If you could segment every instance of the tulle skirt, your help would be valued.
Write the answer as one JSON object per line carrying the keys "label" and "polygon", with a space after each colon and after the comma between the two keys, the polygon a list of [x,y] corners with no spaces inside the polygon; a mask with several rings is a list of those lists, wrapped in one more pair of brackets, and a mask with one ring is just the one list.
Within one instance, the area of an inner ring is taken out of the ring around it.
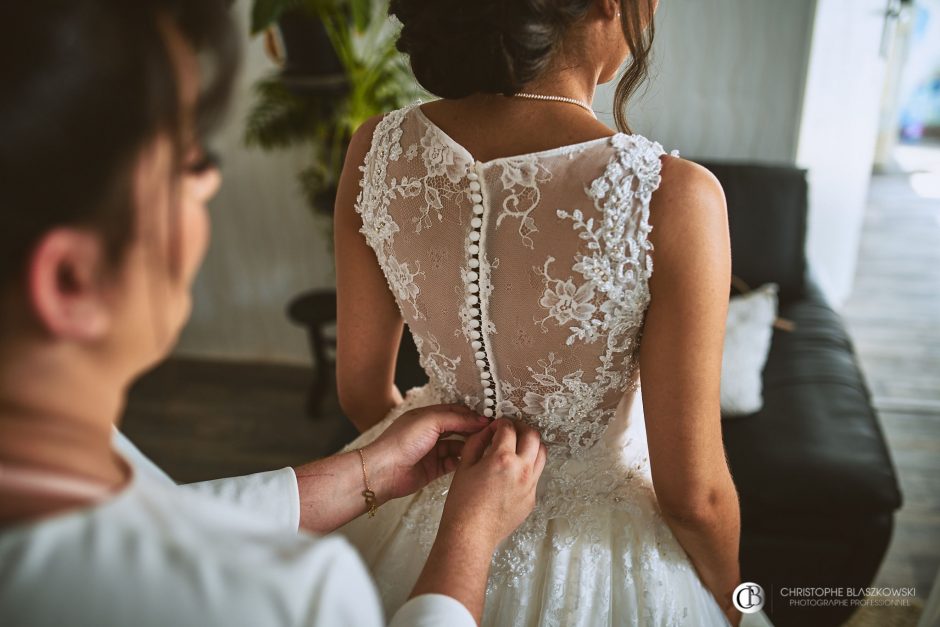
{"label": "tulle skirt", "polygon": [[[712,594],[703,585],[690,560],[660,514],[650,478],[640,394],[618,410],[619,424],[612,424],[602,440],[586,458],[571,459],[553,448],[539,485],[536,509],[519,529],[507,538],[495,553],[488,582],[483,624],[488,627],[525,626],[662,626],[727,627],[728,622]],[[408,598],[433,544],[451,476],[439,479],[413,495],[388,502],[378,509],[375,518],[361,517],[338,530],[357,547],[376,580],[387,615],[392,615]],[[405,411],[439,402],[430,386],[411,389],[402,404],[346,448],[355,449],[371,442]],[[762,612],[745,616],[741,624],[747,627],[773,627]]]}

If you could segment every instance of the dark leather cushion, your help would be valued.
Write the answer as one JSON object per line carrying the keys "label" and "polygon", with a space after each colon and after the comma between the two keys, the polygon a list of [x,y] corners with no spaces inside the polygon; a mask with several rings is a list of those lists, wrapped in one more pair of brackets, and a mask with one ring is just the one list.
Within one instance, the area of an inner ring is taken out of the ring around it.
{"label": "dark leather cushion", "polygon": [[828,512],[879,513],[899,508],[901,497],[892,463],[851,343],[840,318],[826,303],[817,286],[807,282],[806,298],[781,307],[780,315],[795,322],[797,328],[791,332],[776,329],[763,377],[764,407],[755,415],[723,419],[723,432],[729,463],[742,503],[750,510],[791,514],[801,511],[824,517]]}
{"label": "dark leather cushion", "polygon": [[777,283],[780,288],[779,297],[782,304],[802,297],[806,272],[805,243],[807,212],[807,192],[806,171],[792,166],[781,166],[709,162],[699,162],[716,175],[722,185],[727,199],[732,253],[732,272],[754,288],[769,282]]}

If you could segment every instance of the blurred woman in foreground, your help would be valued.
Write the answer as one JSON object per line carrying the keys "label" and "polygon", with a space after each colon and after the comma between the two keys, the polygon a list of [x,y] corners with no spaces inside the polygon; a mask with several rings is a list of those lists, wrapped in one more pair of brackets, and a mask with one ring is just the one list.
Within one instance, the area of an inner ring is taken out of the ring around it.
{"label": "blurred woman in foreground", "polygon": [[[224,0],[48,0],[3,4],[0,21],[15,28],[0,42],[0,79],[5,89],[0,111],[0,180],[4,194],[0,221],[0,625],[378,625],[383,619],[374,587],[355,552],[340,538],[317,539],[296,529],[327,532],[391,498],[407,495],[439,476],[457,469],[440,548],[430,557],[413,601],[397,613],[392,623],[472,625],[482,610],[482,589],[493,548],[532,510],[536,480],[546,456],[535,431],[505,421],[492,422],[461,407],[437,406],[411,412],[399,427],[365,448],[302,466],[182,489],[124,440],[112,441],[131,381],[168,354],[190,310],[191,286],[209,239],[206,205],[220,184],[220,175],[200,143],[208,123],[227,101],[236,52]],[[439,439],[450,432],[471,435],[466,444]]]}

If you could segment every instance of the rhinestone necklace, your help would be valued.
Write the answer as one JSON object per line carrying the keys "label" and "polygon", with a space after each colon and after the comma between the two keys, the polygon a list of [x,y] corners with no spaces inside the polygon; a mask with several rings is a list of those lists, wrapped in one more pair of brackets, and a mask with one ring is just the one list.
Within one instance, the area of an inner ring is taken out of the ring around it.
{"label": "rhinestone necklace", "polygon": [[522,92],[513,94],[513,97],[525,98],[534,100],[551,101],[557,101],[576,105],[582,108],[591,114],[596,120],[596,115],[589,104],[581,100],[569,97],[552,95],[537,94],[525,93]]}

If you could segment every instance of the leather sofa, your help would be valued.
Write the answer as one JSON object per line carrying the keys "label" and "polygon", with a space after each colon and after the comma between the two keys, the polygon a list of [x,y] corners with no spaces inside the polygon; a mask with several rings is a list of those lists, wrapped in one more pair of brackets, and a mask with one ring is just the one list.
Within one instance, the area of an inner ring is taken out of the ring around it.
{"label": "leather sofa", "polygon": [[[816,627],[841,625],[854,610],[849,593],[807,596],[794,593],[793,589],[810,587],[855,588],[870,586],[882,561],[892,533],[894,513],[903,503],[893,463],[851,340],[839,315],[830,307],[808,270],[804,250],[808,205],[806,171],[794,167],[723,163],[703,163],[722,183],[728,203],[732,251],[732,272],[754,288],[771,281],[779,284],[779,316],[795,323],[792,330],[775,329],[763,377],[764,406],[755,415],[723,418],[723,434],[730,468],[739,492],[742,515],[741,559],[742,579],[762,585],[766,598],[764,610],[777,627]],[[845,599],[847,606],[819,607],[812,599]]]}

